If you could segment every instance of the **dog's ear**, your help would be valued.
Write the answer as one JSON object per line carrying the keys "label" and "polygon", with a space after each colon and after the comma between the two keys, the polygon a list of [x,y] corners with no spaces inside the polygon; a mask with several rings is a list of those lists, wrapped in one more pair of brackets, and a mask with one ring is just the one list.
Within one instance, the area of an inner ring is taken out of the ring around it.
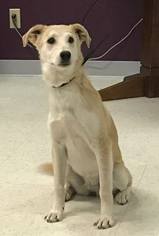
{"label": "dog's ear", "polygon": [[25,33],[22,39],[23,43],[23,46],[26,47],[28,43],[29,42],[33,44],[34,46],[38,47],[39,39],[40,39],[42,34],[45,30],[48,27],[45,25],[37,25],[33,26],[26,34]]}
{"label": "dog's ear", "polygon": [[76,23],[78,24],[73,24],[72,26],[74,31],[75,31],[76,34],[78,34],[78,36],[81,42],[86,42],[87,47],[89,48],[90,46],[91,40],[90,36],[88,32],[85,28],[85,27],[80,24]]}

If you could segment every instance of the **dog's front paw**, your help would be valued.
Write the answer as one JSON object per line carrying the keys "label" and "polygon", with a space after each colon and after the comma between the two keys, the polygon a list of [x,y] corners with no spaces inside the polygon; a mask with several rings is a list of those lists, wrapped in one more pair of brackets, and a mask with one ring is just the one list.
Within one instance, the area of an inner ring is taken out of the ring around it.
{"label": "dog's front paw", "polygon": [[63,218],[63,210],[55,212],[54,211],[50,211],[49,214],[44,217],[44,219],[45,219],[47,223],[53,223],[61,221]]}
{"label": "dog's front paw", "polygon": [[114,224],[114,219],[113,221],[112,217],[109,217],[105,215],[101,215],[99,219],[94,223],[94,227],[95,226],[99,229],[106,229],[112,227]]}

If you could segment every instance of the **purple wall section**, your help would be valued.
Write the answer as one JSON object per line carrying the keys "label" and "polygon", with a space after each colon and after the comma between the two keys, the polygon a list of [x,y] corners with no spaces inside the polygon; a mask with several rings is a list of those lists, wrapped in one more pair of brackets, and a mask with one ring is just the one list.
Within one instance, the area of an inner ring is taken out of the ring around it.
{"label": "purple wall section", "polygon": [[[23,35],[29,28],[35,24],[43,23],[46,24],[58,24],[62,23],[66,24],[78,22],[82,24],[82,18],[94,0],[66,0],[68,1],[60,0],[20,0],[0,0],[1,17],[1,31],[0,54],[0,59],[37,59],[38,57],[36,52],[28,47],[23,49],[20,39],[14,30],[9,29],[8,10],[10,8],[21,8],[22,18],[22,27],[20,30]],[[93,56],[98,56],[111,46],[114,43],[121,39],[130,29],[143,15],[143,0],[100,0],[88,15],[84,25],[89,31],[92,38],[92,49],[99,43],[106,34],[107,36],[105,41]],[[129,38],[129,39],[109,54],[102,60],[125,60],[127,61],[140,60],[141,43],[142,33],[142,24],[136,30]]]}

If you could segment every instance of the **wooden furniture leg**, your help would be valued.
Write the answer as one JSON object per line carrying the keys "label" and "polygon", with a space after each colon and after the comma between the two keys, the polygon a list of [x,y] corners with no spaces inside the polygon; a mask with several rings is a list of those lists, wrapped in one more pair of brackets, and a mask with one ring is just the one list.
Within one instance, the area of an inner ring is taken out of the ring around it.
{"label": "wooden furniture leg", "polygon": [[129,98],[139,97],[143,96],[150,97],[159,97],[159,0],[144,0],[144,23],[143,42],[143,46],[141,54],[141,67],[140,72],[141,73],[125,77],[123,82],[114,85],[103,89],[99,91],[103,101],[109,100]]}

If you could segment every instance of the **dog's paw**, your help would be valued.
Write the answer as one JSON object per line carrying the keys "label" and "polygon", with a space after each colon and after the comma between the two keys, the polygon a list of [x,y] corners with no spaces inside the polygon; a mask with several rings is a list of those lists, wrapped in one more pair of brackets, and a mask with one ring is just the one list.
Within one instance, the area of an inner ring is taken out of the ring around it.
{"label": "dog's paw", "polygon": [[50,211],[49,214],[44,217],[45,221],[48,223],[53,223],[61,221],[63,218],[63,210],[59,211],[56,212]]}
{"label": "dog's paw", "polygon": [[113,217],[109,217],[107,216],[104,215],[100,216],[100,218],[94,223],[94,227],[95,226],[99,229],[105,229],[109,228],[113,226],[115,222],[114,221],[112,218]]}
{"label": "dog's paw", "polygon": [[72,200],[76,193],[76,192],[72,186],[70,186],[66,189],[65,194],[65,202]]}
{"label": "dog's paw", "polygon": [[124,205],[128,203],[130,193],[128,192],[130,191],[125,190],[123,191],[121,191],[117,193],[115,197],[115,201],[120,205]]}

